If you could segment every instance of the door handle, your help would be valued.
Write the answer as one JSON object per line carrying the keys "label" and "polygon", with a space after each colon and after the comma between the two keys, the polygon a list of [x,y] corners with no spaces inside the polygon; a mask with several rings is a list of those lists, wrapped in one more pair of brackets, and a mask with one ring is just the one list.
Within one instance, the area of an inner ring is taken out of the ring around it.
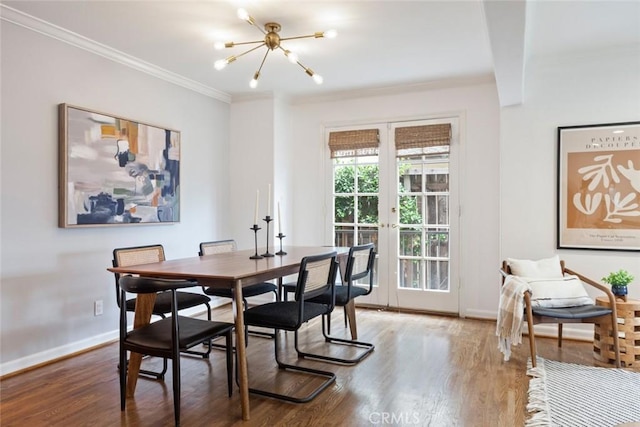
{"label": "door handle", "polygon": [[380,223],[379,226],[380,228],[384,228],[385,226],[385,224],[384,223]]}
{"label": "door handle", "polygon": [[396,228],[399,226],[396,224],[392,224],[391,226],[392,228]]}

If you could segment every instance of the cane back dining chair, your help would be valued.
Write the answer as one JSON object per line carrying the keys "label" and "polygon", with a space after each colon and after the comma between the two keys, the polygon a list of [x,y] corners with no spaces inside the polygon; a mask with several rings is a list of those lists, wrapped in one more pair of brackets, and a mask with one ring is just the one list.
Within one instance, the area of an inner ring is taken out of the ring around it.
{"label": "cane back dining chair", "polygon": [[[347,259],[343,285],[335,286],[335,305],[355,310],[354,298],[370,294],[374,285],[373,277],[375,257],[374,244],[370,243],[351,247]],[[322,330],[326,342],[365,348],[354,358],[343,358],[299,352],[300,356],[347,364],[357,364],[374,350],[373,344],[352,339],[346,339],[330,336],[331,313],[323,315]],[[330,304],[331,294],[328,290],[323,294],[311,299],[310,302],[325,304]],[[358,286],[356,282],[366,278],[368,282],[366,286]]]}
{"label": "cane back dining chair", "polygon": [[[165,254],[163,246],[159,244],[142,246],[117,248],[113,250],[113,258],[112,263],[114,267],[124,267],[133,265],[159,262],[165,260]],[[202,305],[206,307],[208,321],[211,320],[210,297],[199,293],[182,291],[177,293],[178,310],[182,310]],[[152,314],[164,318],[171,312],[171,292],[161,292],[157,294]],[[135,312],[136,298],[125,299],[121,299],[120,287],[119,282],[121,275],[115,272],[116,300],[118,307],[124,306],[127,311]],[[167,362],[165,358],[163,364],[163,368],[161,372],[157,372],[146,370],[140,370],[141,374],[162,380],[167,370]],[[190,350],[187,353],[201,356],[208,359],[211,350],[209,346],[205,352]]]}
{"label": "cane back dining chair", "polygon": [[[533,288],[524,294],[524,307],[528,330],[532,366],[536,368],[536,347],[534,325],[543,323],[558,324],[558,332],[557,341],[558,347],[562,347],[563,323],[596,323],[603,319],[610,319],[612,326],[611,336],[616,360],[616,367],[620,367],[620,358],[615,297],[607,287],[565,266],[565,262],[556,257],[536,261],[508,259],[501,262],[502,286],[510,275],[516,276],[530,282],[535,286],[536,282],[543,285],[546,280],[554,287],[557,282],[561,287],[562,283],[555,280],[571,279],[571,275],[576,277],[582,285],[587,285],[604,293],[609,300],[611,308],[595,305],[587,295],[585,290],[578,288],[578,293],[587,296],[587,300],[575,296],[575,291],[570,295],[563,295],[565,301],[577,300],[581,303],[577,305],[569,305],[570,303],[554,303],[553,298],[545,298],[540,294],[536,294],[536,289],[546,292],[544,287]],[[558,297],[557,289],[554,293]]]}
{"label": "cane back dining chair", "polygon": [[[196,282],[181,280],[171,280],[130,276],[124,275],[119,280],[121,301],[126,299],[126,292],[137,294],[159,293],[168,295],[171,316],[128,331],[127,312],[126,304],[121,304],[119,328],[120,341],[119,354],[120,366],[126,366],[127,351],[159,357],[172,360],[172,381],[175,425],[180,426],[180,354],[197,345],[219,337],[224,336],[227,342],[226,365],[228,396],[232,396],[233,357],[231,341],[234,325],[230,323],[178,316],[178,289],[198,286]],[[120,369],[120,390],[121,410],[125,411],[126,401],[126,388],[127,374],[126,369]]]}
{"label": "cane back dining chair", "polygon": [[313,318],[330,313],[333,308],[333,298],[329,299],[328,303],[309,302],[312,298],[329,292],[333,296],[337,265],[336,258],[338,254],[334,251],[329,253],[305,257],[301,261],[294,301],[277,301],[249,308],[244,311],[245,327],[254,326],[275,329],[274,340],[275,359],[279,369],[323,378],[322,382],[313,390],[302,397],[249,387],[249,391],[256,394],[296,403],[304,403],[313,399],[335,381],[336,377],[334,373],[302,366],[284,363],[280,358],[280,330],[294,331],[294,340],[296,351],[298,351],[298,331],[301,326]]}
{"label": "cane back dining chair", "polygon": [[[226,240],[201,242],[199,246],[199,256],[203,256],[223,253],[234,252],[238,249],[235,240]],[[247,299],[248,298],[269,293],[273,293],[277,301],[278,297],[277,286],[269,282],[263,282],[247,286],[242,288],[243,298],[243,308],[248,308]],[[203,290],[207,295],[232,299],[232,290],[229,288],[215,288],[203,287]],[[265,333],[258,331],[248,331],[252,334],[266,336],[271,338],[272,334]]]}

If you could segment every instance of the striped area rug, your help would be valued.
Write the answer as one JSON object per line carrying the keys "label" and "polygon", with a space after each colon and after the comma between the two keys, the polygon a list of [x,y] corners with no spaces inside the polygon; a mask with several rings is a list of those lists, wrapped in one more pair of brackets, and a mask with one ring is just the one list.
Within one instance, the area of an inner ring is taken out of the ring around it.
{"label": "striped area rug", "polygon": [[530,359],[527,374],[531,377],[529,387],[529,401],[526,409],[532,414],[525,423],[526,427],[552,426],[556,427],[611,427],[626,423],[640,422],[640,373],[624,369],[604,368],[565,363],[537,358],[537,367],[532,369]]}

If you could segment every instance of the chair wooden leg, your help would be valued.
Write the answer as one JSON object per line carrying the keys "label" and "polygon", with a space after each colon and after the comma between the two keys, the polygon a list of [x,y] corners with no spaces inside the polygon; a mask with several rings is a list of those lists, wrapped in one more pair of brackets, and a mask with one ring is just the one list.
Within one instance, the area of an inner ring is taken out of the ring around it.
{"label": "chair wooden leg", "polygon": [[525,295],[525,306],[528,328],[530,348],[532,368],[537,366],[536,356],[537,352],[536,347],[534,330],[532,309],[530,303],[530,296],[527,292]]}
{"label": "chair wooden leg", "polygon": [[564,324],[560,323],[558,325],[558,347],[561,348],[562,346],[562,341],[563,325]]}

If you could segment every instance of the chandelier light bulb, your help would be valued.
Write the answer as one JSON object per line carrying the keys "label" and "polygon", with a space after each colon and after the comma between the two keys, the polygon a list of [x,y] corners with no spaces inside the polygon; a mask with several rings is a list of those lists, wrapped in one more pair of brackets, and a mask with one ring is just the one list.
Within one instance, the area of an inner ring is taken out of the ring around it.
{"label": "chandelier light bulb", "polygon": [[215,41],[214,48],[217,50],[221,50],[225,48],[225,42],[217,41],[216,43]]}
{"label": "chandelier light bulb", "polygon": [[337,37],[337,32],[335,29],[331,29],[324,32],[324,37],[327,38],[332,38],[330,39]]}
{"label": "chandelier light bulb", "polygon": [[214,68],[217,70],[221,70],[225,68],[228,63],[225,59],[223,59],[216,61],[214,64]]}
{"label": "chandelier light bulb", "polygon": [[313,76],[312,77],[315,82],[315,83],[319,85],[323,83],[323,77],[317,74],[313,74]]}
{"label": "chandelier light bulb", "polygon": [[248,12],[244,9],[243,8],[239,8],[237,11],[237,14],[238,18],[243,20],[247,21],[249,20],[249,16]]}
{"label": "chandelier light bulb", "polygon": [[257,87],[258,83],[258,79],[260,75],[260,73],[258,72],[256,72],[253,77],[253,78],[250,82],[249,87],[250,85],[250,88],[254,89]]}

